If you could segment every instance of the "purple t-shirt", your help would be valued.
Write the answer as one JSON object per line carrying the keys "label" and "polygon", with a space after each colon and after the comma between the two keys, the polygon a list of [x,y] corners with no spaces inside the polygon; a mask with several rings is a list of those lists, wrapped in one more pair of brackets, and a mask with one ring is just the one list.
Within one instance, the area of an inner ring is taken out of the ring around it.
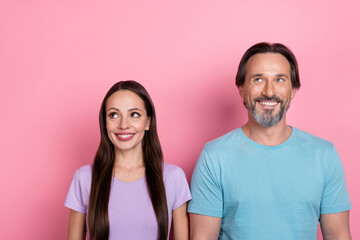
{"label": "purple t-shirt", "polygon": [[[109,239],[124,239],[125,235],[127,239],[157,239],[158,230],[157,221],[147,189],[145,177],[133,182],[122,182],[113,177],[113,181],[110,194],[108,211],[109,215],[110,233]],[[189,188],[185,175],[182,169],[174,165],[164,163],[164,182],[166,190],[167,202],[169,211],[169,227],[171,226],[172,210],[176,209],[191,199]],[[87,213],[91,186],[92,172],[92,165],[86,165],[77,170],[74,175],[64,205],[69,208],[81,213]]]}

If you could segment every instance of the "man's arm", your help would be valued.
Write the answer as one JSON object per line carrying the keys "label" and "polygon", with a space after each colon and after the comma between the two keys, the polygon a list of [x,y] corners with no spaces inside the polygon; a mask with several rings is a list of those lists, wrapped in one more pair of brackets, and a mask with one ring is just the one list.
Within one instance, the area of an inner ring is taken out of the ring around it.
{"label": "man's arm", "polygon": [[349,211],[346,211],[337,213],[329,214],[321,214],[320,218],[320,222],[322,234],[324,240],[351,240],[350,230],[349,225]]}
{"label": "man's arm", "polygon": [[203,215],[192,213],[190,213],[190,240],[217,240],[219,237],[219,233],[221,225],[221,218],[219,217],[214,217]]}

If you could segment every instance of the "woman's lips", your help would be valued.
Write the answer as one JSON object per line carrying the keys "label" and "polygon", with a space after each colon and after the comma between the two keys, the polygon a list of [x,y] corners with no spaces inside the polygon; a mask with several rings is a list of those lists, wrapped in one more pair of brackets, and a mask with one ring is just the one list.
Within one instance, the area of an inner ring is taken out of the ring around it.
{"label": "woman's lips", "polygon": [[135,134],[136,133],[117,133],[115,134],[117,138],[121,141],[127,141],[132,139]]}

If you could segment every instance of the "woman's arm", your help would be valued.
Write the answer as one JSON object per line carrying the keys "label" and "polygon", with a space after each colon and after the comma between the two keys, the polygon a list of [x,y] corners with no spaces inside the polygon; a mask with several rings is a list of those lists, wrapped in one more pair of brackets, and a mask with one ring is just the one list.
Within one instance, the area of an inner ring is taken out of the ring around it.
{"label": "woman's arm", "polygon": [[69,224],[68,227],[68,240],[84,240],[86,235],[85,215],[86,214],[82,213],[72,210],[70,210]]}
{"label": "woman's arm", "polygon": [[181,206],[172,211],[173,219],[173,239],[176,240],[188,240],[189,238],[189,221],[187,211],[187,202]]}

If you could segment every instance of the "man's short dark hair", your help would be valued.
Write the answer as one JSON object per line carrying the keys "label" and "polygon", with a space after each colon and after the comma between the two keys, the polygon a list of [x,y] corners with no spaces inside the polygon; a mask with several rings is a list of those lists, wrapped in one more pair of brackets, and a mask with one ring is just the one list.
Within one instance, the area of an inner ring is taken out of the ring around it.
{"label": "man's short dark hair", "polygon": [[292,84],[292,89],[299,89],[301,85],[300,83],[297,60],[294,55],[290,50],[290,49],[283,45],[284,44],[276,43],[271,44],[266,42],[262,42],[254,45],[247,50],[241,59],[236,77],[236,84],[239,88],[241,86],[245,83],[246,69],[246,65],[249,59],[254,55],[260,53],[278,53],[282,55],[287,59],[290,64],[290,69],[291,71],[290,76]]}

